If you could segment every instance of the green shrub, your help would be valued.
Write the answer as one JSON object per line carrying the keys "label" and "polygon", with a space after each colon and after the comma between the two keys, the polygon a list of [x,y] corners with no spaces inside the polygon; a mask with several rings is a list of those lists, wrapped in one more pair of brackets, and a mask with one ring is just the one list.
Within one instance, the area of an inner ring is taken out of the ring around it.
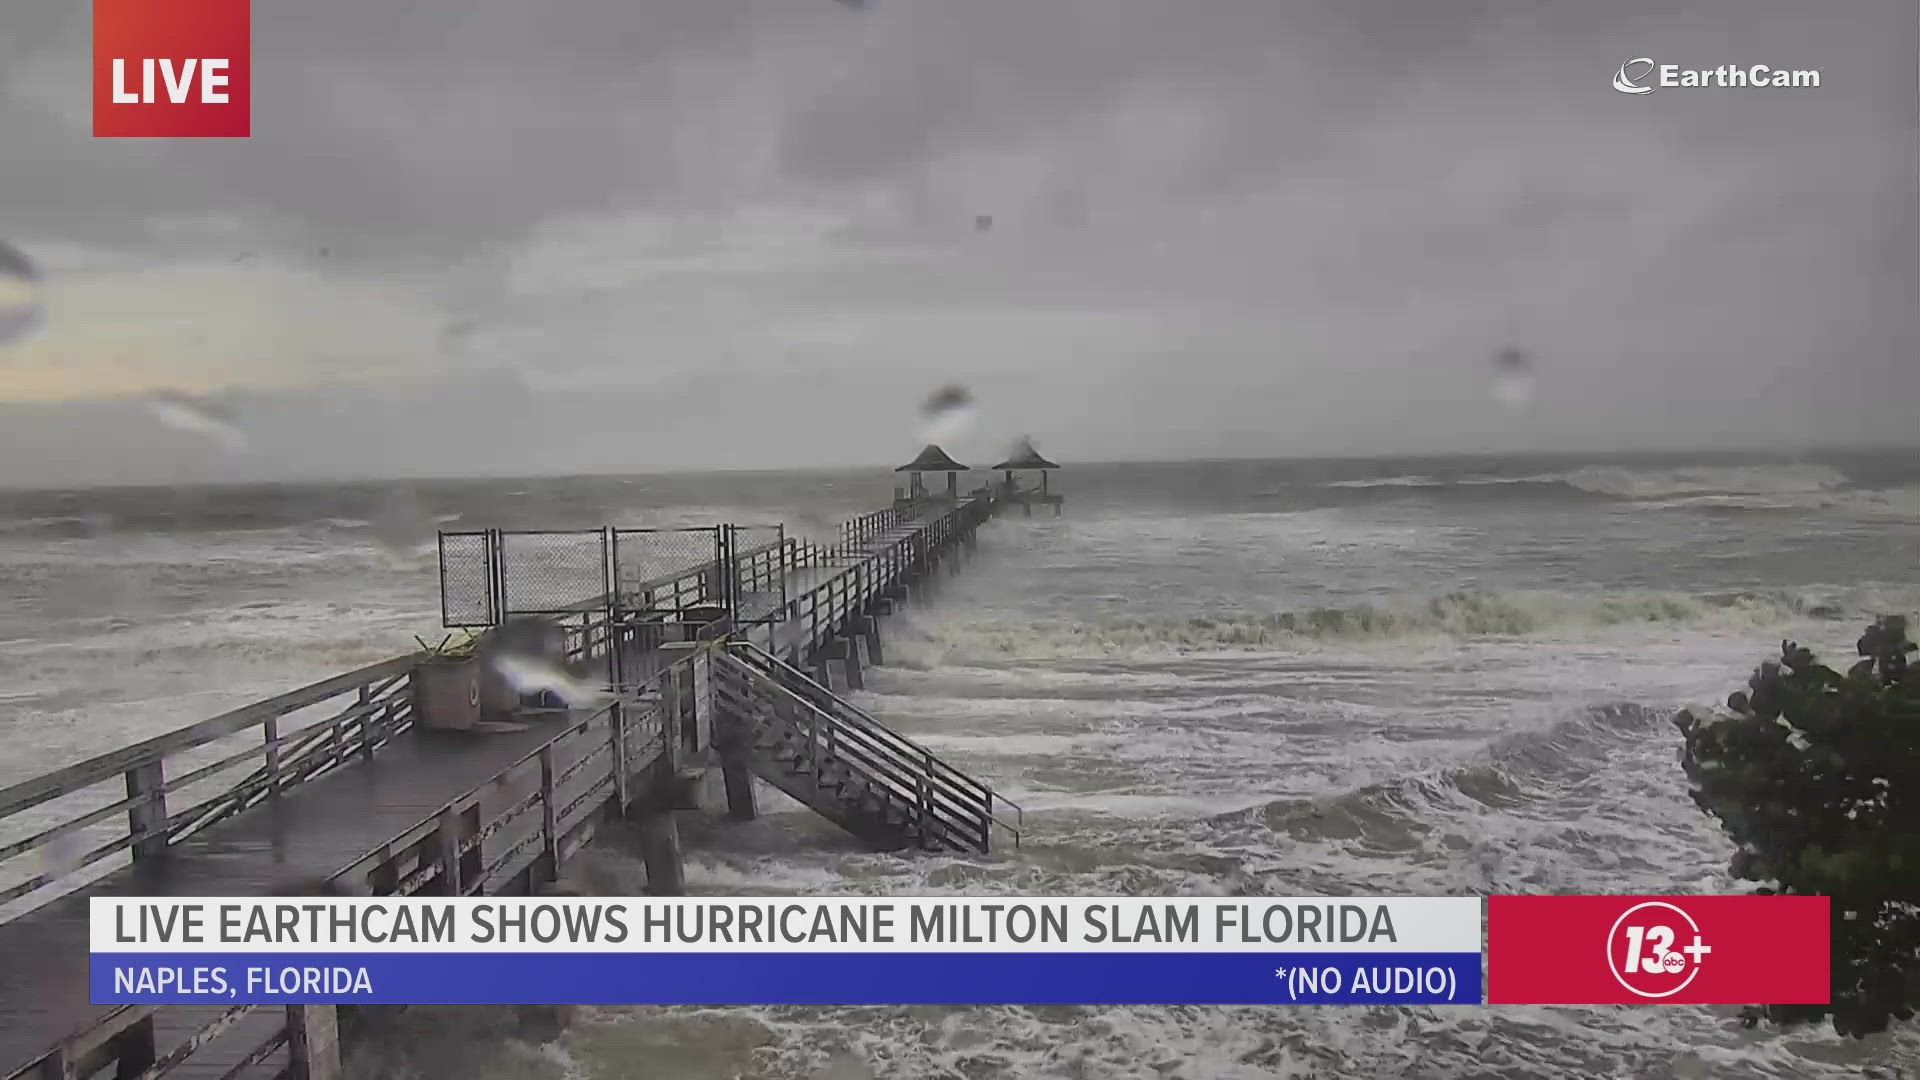
{"label": "green shrub", "polygon": [[1831,903],[1832,1004],[1755,1006],[1747,1011],[1747,1021],[1806,1022],[1830,1015],[1836,1031],[1854,1037],[1884,1030],[1892,1019],[1910,1020],[1920,999],[1920,670],[1908,666],[1913,651],[1904,617],[1882,617],[1857,643],[1862,659],[1843,675],[1818,663],[1810,649],[1783,641],[1780,660],[1767,662],[1749,679],[1749,690],[1729,696],[1730,715],[1702,718],[1683,711],[1675,720],[1685,739],[1683,762],[1696,804],[1719,821],[1738,847],[1729,867],[1734,877],[1761,883],[1758,894],[1829,895]]}

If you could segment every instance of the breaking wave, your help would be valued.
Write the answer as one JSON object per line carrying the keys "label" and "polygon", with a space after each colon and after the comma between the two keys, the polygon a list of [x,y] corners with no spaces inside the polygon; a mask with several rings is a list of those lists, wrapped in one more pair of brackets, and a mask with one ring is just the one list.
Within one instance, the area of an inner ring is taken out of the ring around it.
{"label": "breaking wave", "polygon": [[1845,473],[1825,465],[1690,466],[1644,469],[1613,466],[1590,466],[1570,471],[1523,475],[1476,474],[1439,478],[1424,473],[1321,482],[1321,488],[1347,490],[1396,489],[1400,490],[1502,488],[1518,493],[1533,490],[1543,494],[1571,494],[1637,501],[1652,508],[1721,507],[1741,509],[1914,508],[1914,489],[1869,490],[1856,487]]}
{"label": "breaking wave", "polygon": [[1697,466],[1650,470],[1636,470],[1612,467],[1587,467],[1564,476],[1565,483],[1590,493],[1635,499],[1666,498],[1687,495],[1738,494],[1800,494],[1838,490],[1849,483],[1848,476],[1829,466],[1808,465]]}
{"label": "breaking wave", "polygon": [[1520,637],[1564,630],[1655,624],[1700,625],[1738,630],[1762,629],[1804,620],[1841,620],[1879,613],[1920,609],[1920,589],[1900,587],[1866,593],[1858,590],[1828,596],[1780,591],[1707,593],[1625,590],[1597,595],[1541,591],[1471,591],[1275,613],[1202,616],[1151,613],[1103,615],[1084,620],[932,619],[920,627],[931,643],[949,654],[1033,658],[1259,650],[1316,641],[1351,642],[1429,637]]}
{"label": "breaking wave", "polygon": [[1427,476],[1400,476],[1392,477],[1348,480],[1329,482],[1322,486],[1333,488],[1412,487],[1430,487],[1443,486],[1449,482]]}
{"label": "breaking wave", "polygon": [[1277,799],[1252,808],[1215,816],[1215,823],[1253,822],[1299,841],[1357,841],[1369,847],[1405,849],[1419,846],[1420,838],[1462,812],[1507,811],[1524,802],[1553,795],[1560,781],[1588,776],[1616,748],[1663,734],[1667,711],[1627,702],[1582,708],[1541,729],[1524,731],[1497,738],[1467,761],[1322,797]]}
{"label": "breaking wave", "polygon": [[[1573,500],[1623,504],[1639,510],[1721,514],[1756,512],[1828,513],[1869,520],[1908,520],[1920,518],[1920,485],[1891,478],[1891,484],[1859,480],[1827,465],[1680,466],[1663,468],[1631,468],[1620,466],[1589,466],[1566,471],[1517,474],[1430,475],[1426,473],[1320,481],[1311,486],[1344,506],[1356,499],[1397,498],[1425,501],[1496,501],[1508,505],[1534,500],[1557,503]],[[1298,487],[1284,487],[1260,492],[1263,499],[1298,498]]]}

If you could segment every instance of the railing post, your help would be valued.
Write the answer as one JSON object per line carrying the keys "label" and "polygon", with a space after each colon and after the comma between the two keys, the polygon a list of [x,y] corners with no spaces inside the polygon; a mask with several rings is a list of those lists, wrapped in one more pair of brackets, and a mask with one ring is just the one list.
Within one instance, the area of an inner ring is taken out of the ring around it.
{"label": "railing post", "polygon": [[37,1075],[39,1080],[76,1080],[76,1075],[70,1052],[65,1043],[56,1046],[41,1062]]}
{"label": "railing post", "polygon": [[109,1039],[107,1044],[115,1060],[115,1077],[136,1077],[144,1075],[158,1060],[154,1014],[150,1012]]}
{"label": "railing post", "polygon": [[688,735],[684,746],[689,755],[699,754],[709,749],[713,742],[713,713],[716,703],[712,685],[712,658],[710,645],[695,651],[688,663],[688,673],[692,714],[688,722]]}
{"label": "railing post", "polygon": [[278,797],[282,791],[281,774],[281,749],[279,741],[277,716],[268,716],[263,724],[267,777],[270,794],[274,797]]}
{"label": "railing post", "polygon": [[375,751],[375,710],[369,708],[371,701],[371,686],[364,685],[359,688],[358,703],[362,745],[362,756],[364,760],[371,761]]}
{"label": "railing post", "polygon": [[623,706],[616,700],[610,707],[609,716],[616,799],[619,812],[624,814],[630,802],[629,789],[629,772],[627,762],[626,729]]}
{"label": "railing post", "polygon": [[676,818],[669,801],[659,797],[670,783],[673,772],[671,763],[663,760],[655,763],[647,785],[643,808],[636,821],[647,879],[646,890],[650,896],[682,896],[685,890],[684,865]]}
{"label": "railing post", "polygon": [[661,679],[662,738],[665,749],[670,754],[674,747],[685,739],[683,727],[683,713],[685,709],[685,669],[679,654],[675,652]]}
{"label": "railing post", "polygon": [[554,767],[551,743],[543,744],[538,753],[540,774],[542,812],[542,847],[547,868],[547,881],[559,880],[560,875],[559,835],[557,817]]}
{"label": "railing post", "polygon": [[[753,774],[749,759],[755,734],[751,714],[744,711],[756,697],[754,681],[759,675],[742,676],[733,666],[739,662],[728,655],[711,674],[712,678],[733,677],[733,689],[728,699],[741,704],[737,706],[723,706],[716,721],[714,742],[719,754],[724,790],[729,814],[734,820],[749,821],[758,818],[758,807]],[[768,704],[777,711],[777,704]]]}
{"label": "railing post", "polygon": [[138,839],[133,846],[132,854],[135,861],[164,855],[167,847],[166,825],[168,816],[165,795],[164,758],[155,757],[125,772],[126,793],[129,799],[145,798],[128,808],[129,830]]}
{"label": "railing post", "polygon": [[443,894],[449,896],[460,896],[464,894],[461,871],[460,844],[458,816],[452,807],[446,807],[439,813],[436,834],[439,849]]}
{"label": "railing post", "polygon": [[929,753],[924,755],[921,773],[916,778],[916,803],[915,808],[922,848],[928,846],[929,839],[928,828],[930,793],[930,781],[932,769],[932,757]]}

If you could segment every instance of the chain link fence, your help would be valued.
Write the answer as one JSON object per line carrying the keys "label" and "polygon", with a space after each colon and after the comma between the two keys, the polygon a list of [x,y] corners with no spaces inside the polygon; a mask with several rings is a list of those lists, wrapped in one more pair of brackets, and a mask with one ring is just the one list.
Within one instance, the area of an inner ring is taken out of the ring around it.
{"label": "chain link fence", "polygon": [[487,627],[499,622],[491,534],[487,532],[441,532],[439,538],[442,625],[451,628]]}
{"label": "chain link fence", "polygon": [[603,605],[609,593],[606,535],[604,530],[566,532],[497,532],[503,615],[565,613]]}
{"label": "chain link fence", "polygon": [[725,603],[725,593],[718,576],[723,526],[664,529],[619,529],[613,531],[613,574],[617,606],[628,611],[679,611],[698,605]]}
{"label": "chain link fence", "polygon": [[630,612],[680,613],[696,607],[726,606],[742,624],[777,621],[784,615],[794,546],[781,525],[723,526],[685,528],[507,532],[496,530],[439,534],[443,625],[450,627],[490,627],[513,615],[560,614],[609,608]]}

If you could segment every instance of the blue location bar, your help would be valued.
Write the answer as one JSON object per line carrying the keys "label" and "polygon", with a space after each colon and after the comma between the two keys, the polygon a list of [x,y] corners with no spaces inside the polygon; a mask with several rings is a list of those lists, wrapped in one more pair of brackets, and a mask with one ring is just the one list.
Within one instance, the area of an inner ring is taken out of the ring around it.
{"label": "blue location bar", "polygon": [[93,953],[90,957],[90,997],[94,1003],[630,1004],[1475,1004],[1482,1002],[1482,956],[1478,953],[788,953]]}

